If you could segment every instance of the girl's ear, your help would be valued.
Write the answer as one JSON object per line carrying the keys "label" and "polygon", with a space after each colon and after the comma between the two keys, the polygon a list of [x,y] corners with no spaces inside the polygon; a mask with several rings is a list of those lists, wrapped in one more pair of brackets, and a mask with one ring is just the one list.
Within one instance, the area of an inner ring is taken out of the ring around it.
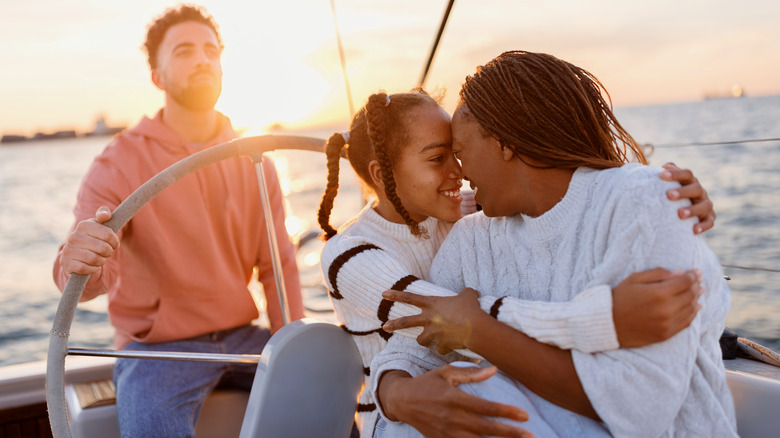
{"label": "girl's ear", "polygon": [[382,178],[382,170],[380,165],[377,160],[372,160],[368,166],[369,173],[372,179],[374,185],[379,191],[384,192],[384,184]]}

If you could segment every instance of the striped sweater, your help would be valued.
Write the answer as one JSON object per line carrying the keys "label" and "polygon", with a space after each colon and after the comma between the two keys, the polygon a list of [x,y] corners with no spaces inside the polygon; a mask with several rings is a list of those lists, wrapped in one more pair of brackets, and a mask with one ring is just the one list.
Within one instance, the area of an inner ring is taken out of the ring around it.
{"label": "striped sweater", "polygon": [[[338,234],[327,242],[321,255],[321,267],[329,289],[330,298],[341,327],[352,335],[363,360],[365,386],[359,401],[357,421],[363,437],[371,437],[378,414],[370,387],[370,366],[373,359],[394,335],[416,337],[422,329],[416,328],[387,333],[381,327],[387,320],[419,313],[419,309],[413,306],[384,300],[381,295],[386,289],[397,289],[425,295],[447,296],[457,293],[428,283],[430,266],[439,247],[453,225],[430,217],[420,224],[427,232],[427,238],[418,238],[412,235],[407,226],[385,220],[368,205],[354,218],[341,227]],[[611,350],[618,347],[612,316],[611,288],[603,285],[587,289],[570,302],[556,303],[523,300],[512,297],[483,296],[480,300],[481,308],[503,322],[539,340],[564,348],[590,352]]]}

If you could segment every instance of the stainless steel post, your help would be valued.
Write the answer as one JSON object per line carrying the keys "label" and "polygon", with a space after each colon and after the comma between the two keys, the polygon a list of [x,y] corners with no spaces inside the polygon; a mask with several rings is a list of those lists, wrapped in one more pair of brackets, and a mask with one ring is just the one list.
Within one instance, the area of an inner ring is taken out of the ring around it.
{"label": "stainless steel post", "polygon": [[273,217],[273,213],[270,202],[270,199],[262,167],[263,153],[253,153],[250,155],[254,163],[258,181],[262,206],[266,224],[266,229],[269,242],[273,271],[282,318],[283,325],[287,325],[291,319],[290,314],[280,258]]}
{"label": "stainless steel post", "polygon": [[68,355],[75,356],[109,357],[122,358],[149,359],[200,362],[257,364],[262,355],[240,354],[222,354],[212,353],[190,352],[150,351],[124,350],[94,349],[82,348],[68,348]]}

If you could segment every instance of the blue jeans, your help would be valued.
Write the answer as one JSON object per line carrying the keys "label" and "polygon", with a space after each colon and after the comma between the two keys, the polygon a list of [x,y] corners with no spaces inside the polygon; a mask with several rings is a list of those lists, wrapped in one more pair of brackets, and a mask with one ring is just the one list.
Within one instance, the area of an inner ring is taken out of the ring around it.
{"label": "blue jeans", "polygon": [[[611,436],[603,424],[560,407],[551,403],[537,395],[515,380],[500,371],[495,375],[485,381],[458,385],[459,389],[472,395],[495,402],[519,407],[525,410],[529,415],[529,421],[522,423],[511,420],[495,418],[495,420],[525,429],[532,432],[536,438],[559,437],[565,438],[572,437],[607,437]],[[407,424],[396,422],[388,423],[381,416],[374,430],[374,438],[419,438],[424,436]],[[456,362],[455,366],[477,366],[470,363]],[[489,366],[484,360],[481,366]]]}
{"label": "blue jeans", "polygon": [[[192,437],[201,407],[208,394],[219,384],[251,390],[256,364],[233,364],[121,358],[116,361],[114,369],[114,380],[117,390],[117,406],[120,431],[123,438],[134,437]],[[156,351],[176,351],[185,352],[259,354],[270,338],[270,330],[249,325],[233,329],[220,331],[185,340],[159,343],[132,342],[123,349],[129,350]]]}

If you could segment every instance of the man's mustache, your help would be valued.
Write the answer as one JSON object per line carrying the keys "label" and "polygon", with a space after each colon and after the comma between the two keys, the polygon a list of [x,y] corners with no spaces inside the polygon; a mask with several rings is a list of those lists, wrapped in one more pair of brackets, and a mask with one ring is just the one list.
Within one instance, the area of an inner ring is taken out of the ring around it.
{"label": "man's mustache", "polygon": [[198,76],[203,74],[207,74],[211,77],[216,79],[216,76],[214,72],[209,68],[202,68],[192,73],[189,77],[189,79],[193,79]]}

